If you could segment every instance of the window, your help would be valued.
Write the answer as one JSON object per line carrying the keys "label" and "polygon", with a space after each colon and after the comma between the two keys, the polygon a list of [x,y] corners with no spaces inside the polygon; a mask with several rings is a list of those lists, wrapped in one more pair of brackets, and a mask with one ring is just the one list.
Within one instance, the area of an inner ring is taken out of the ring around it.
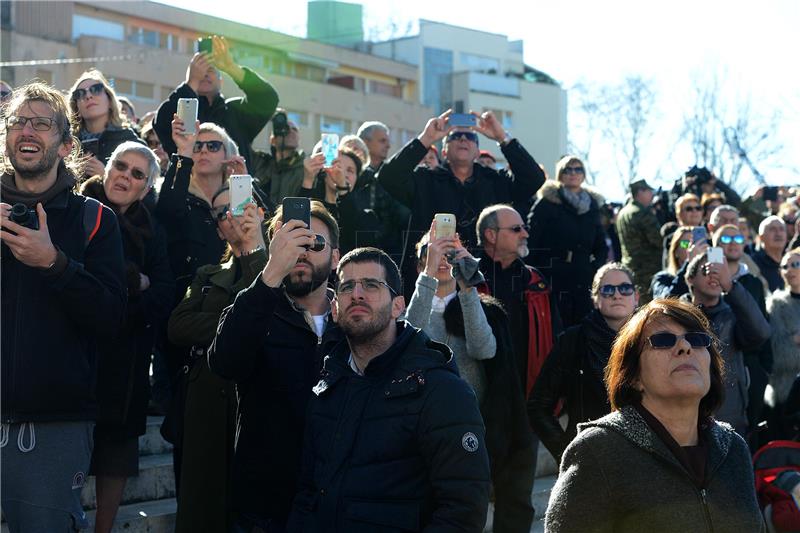
{"label": "window", "polygon": [[301,128],[308,126],[308,113],[304,112],[295,112],[287,111],[287,118]]}
{"label": "window", "polygon": [[370,93],[376,94],[380,94],[397,98],[401,98],[401,88],[396,85],[392,85],[374,80],[370,80]]}
{"label": "window", "polygon": [[125,34],[124,25],[116,22],[90,17],[82,15],[74,14],[72,20],[72,36],[73,40],[78,38],[82,35],[97,36],[122,41]]}
{"label": "window", "polygon": [[121,78],[115,78],[110,82],[118,95],[121,95],[143,99],[154,100],[156,92],[155,84]]}
{"label": "window", "polygon": [[509,111],[506,111],[503,116],[502,121],[502,122],[504,129],[509,130],[513,128],[513,113]]}
{"label": "window", "polygon": [[445,104],[452,99],[452,82],[450,74],[453,72],[453,52],[447,50],[425,47],[423,53],[424,71],[424,88],[423,103],[433,107],[436,113],[440,113],[447,108]]}
{"label": "window", "polygon": [[155,88],[153,84],[144,82],[135,82],[135,92],[137,97],[145,99],[154,99],[154,90]]}
{"label": "window", "polygon": [[490,58],[489,57],[472,54],[462,52],[460,55],[460,60],[463,66],[472,71],[481,71],[485,72],[492,71],[496,73],[500,70],[500,63],[498,59]]}
{"label": "window", "polygon": [[130,96],[134,96],[133,91],[133,81],[121,78],[115,78],[110,80],[113,86],[116,93],[122,95]]}
{"label": "window", "polygon": [[[161,47],[166,48],[167,41],[166,36],[159,33],[158,31],[150,30],[133,26],[128,36],[128,41],[136,44],[154,47]],[[162,37],[163,39],[163,45],[162,42]]]}
{"label": "window", "polygon": [[324,116],[321,116],[320,129],[322,133],[336,133],[343,136],[348,129],[345,121],[341,119]]}

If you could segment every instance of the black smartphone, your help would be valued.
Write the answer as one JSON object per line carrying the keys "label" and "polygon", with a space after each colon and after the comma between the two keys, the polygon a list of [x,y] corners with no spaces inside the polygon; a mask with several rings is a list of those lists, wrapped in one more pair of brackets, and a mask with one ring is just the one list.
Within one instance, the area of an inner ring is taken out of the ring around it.
{"label": "black smartphone", "polygon": [[198,39],[197,44],[197,52],[204,52],[210,54],[212,53],[213,46],[211,37],[204,37]]}
{"label": "black smartphone", "polygon": [[99,139],[89,139],[91,140],[82,141],[81,146],[83,153],[86,155],[96,156],[99,151]]}
{"label": "black smartphone", "polygon": [[306,197],[284,197],[282,204],[282,221],[284,224],[291,220],[300,220],[306,223],[306,227],[310,229],[310,199]]}
{"label": "black smartphone", "polygon": [[778,199],[778,186],[765,186],[763,190],[763,199],[766,201],[771,201],[776,202]]}

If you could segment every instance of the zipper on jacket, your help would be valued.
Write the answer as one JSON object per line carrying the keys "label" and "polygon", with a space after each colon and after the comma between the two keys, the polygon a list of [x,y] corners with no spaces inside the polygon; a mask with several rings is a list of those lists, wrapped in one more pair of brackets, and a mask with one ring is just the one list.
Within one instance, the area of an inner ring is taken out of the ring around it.
{"label": "zipper on jacket", "polygon": [[176,164],[176,169],[170,189],[174,189],[176,180],[177,180],[177,175],[180,170],[182,165],[182,160],[180,155]]}
{"label": "zipper on jacket", "polygon": [[703,487],[700,491],[701,501],[702,501],[704,513],[706,520],[708,531],[713,533],[714,530],[713,525],[711,518],[707,500],[706,495],[707,497],[707,490]]}

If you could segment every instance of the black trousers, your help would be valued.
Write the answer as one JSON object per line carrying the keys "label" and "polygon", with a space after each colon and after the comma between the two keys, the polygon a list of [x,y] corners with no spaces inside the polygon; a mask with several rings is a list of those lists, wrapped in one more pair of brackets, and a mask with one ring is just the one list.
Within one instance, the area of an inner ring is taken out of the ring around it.
{"label": "black trousers", "polygon": [[532,505],[532,491],[536,467],[538,447],[538,439],[534,437],[533,447],[516,451],[507,459],[501,471],[492,474],[495,498],[495,506],[493,522],[493,533],[526,533],[530,531],[534,517],[534,509]]}

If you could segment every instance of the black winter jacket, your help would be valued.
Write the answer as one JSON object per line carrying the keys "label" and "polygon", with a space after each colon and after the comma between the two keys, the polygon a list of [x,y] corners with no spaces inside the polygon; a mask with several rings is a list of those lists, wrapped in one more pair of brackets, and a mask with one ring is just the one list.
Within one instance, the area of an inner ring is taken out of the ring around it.
{"label": "black winter jacket", "polygon": [[145,144],[132,128],[117,128],[113,129],[107,129],[102,132],[97,143],[92,150],[96,150],[95,155],[102,163],[106,164],[114,151],[118,146],[124,142],[131,141],[137,142]]}
{"label": "black winter jacket", "polygon": [[579,215],[576,209],[565,200],[563,184],[549,179],[539,190],[537,199],[527,218],[530,228],[528,244],[531,253],[524,261],[539,270],[549,281],[560,312],[562,324],[566,327],[579,323],[592,309],[590,294],[594,272],[607,261],[608,250],[598,208],[604,203],[603,197],[591,188],[582,187],[591,197],[589,211]]}
{"label": "black winter jacket", "polygon": [[[567,446],[577,434],[577,424],[600,418],[611,411],[604,380],[604,369],[608,362],[616,332],[611,329],[597,310],[593,310],[581,323],[566,330],[560,337],[546,360],[528,401],[528,411],[531,425],[542,442],[558,462]],[[560,399],[564,399],[564,409],[568,417],[568,425],[564,431],[554,413]]]}
{"label": "black winter jacket", "polygon": [[350,533],[382,531],[482,531],[486,519],[489,485],[489,466],[484,436],[484,429],[474,392],[447,363],[453,355],[446,346],[433,341],[423,332],[406,323],[398,323],[398,336],[391,348],[370,362],[363,377],[356,374],[348,364],[350,349],[347,341],[342,341],[326,359],[322,377],[314,389],[304,447],[301,486],[294,505],[288,531],[317,532],[346,531]]}
{"label": "black winter jacket", "polygon": [[753,470],[747,445],[728,425],[711,421],[701,431],[707,450],[705,487],[698,489],[691,476],[633,406],[627,406],[599,420],[579,425],[578,435],[567,448],[560,466],[558,479],[552,491],[545,519],[545,531],[555,533],[671,533],[675,532],[710,533],[757,533],[765,531],[755,492]]}
{"label": "black winter jacket", "polygon": [[236,381],[239,406],[236,432],[237,437],[233,469],[233,511],[256,515],[283,525],[289,514],[299,475],[307,405],[319,376],[323,356],[341,337],[340,331],[329,319],[323,338],[318,338],[301,311],[289,299],[283,289],[269,288],[258,276],[250,286],[238,294],[233,304],[223,312],[215,339],[209,351],[208,360],[211,371],[225,378]]}
{"label": "black winter jacket", "polygon": [[193,160],[173,154],[163,183],[160,190],[156,207],[156,216],[166,232],[170,265],[176,280],[176,302],[181,300],[195,275],[197,268],[209,264],[218,264],[223,254],[225,243],[220,238],[217,232],[217,222],[211,211],[211,206],[199,191],[190,186],[190,182]]}
{"label": "black winter jacket", "polygon": [[[181,83],[159,107],[154,123],[154,130],[162,143],[163,148],[168,155],[174,154],[177,150],[171,135],[171,124],[180,98],[198,98],[198,119],[200,123],[212,122],[224,128],[237,145],[240,153],[245,159],[251,172],[251,146],[254,139],[273,115],[278,105],[278,94],[268,82],[248,67],[241,67],[244,71],[244,78],[239,86],[245,96],[226,99],[219,93],[210,104],[208,99],[195,93],[186,83]],[[208,263],[215,263],[219,261],[218,257]]]}
{"label": "black winter jacket", "polygon": [[98,359],[97,342],[102,339],[113,339],[122,326],[126,301],[125,270],[120,232],[115,215],[109,207],[103,207],[100,228],[87,246],[83,212],[85,197],[65,190],[44,205],[51,241],[68,258],[65,270],[51,274],[27,266],[18,261],[4,244],[2,252],[2,320],[0,351],[2,355],[2,419],[3,423],[95,420],[97,413],[95,390]]}
{"label": "black winter jacket", "polygon": [[452,173],[447,162],[434,170],[417,166],[428,150],[418,139],[413,139],[382,166],[377,176],[380,183],[391,196],[410,209],[412,214],[411,229],[414,233],[408,242],[414,243],[428,230],[436,213],[450,213],[455,214],[458,226],[457,230],[465,246],[471,247],[476,245],[476,222],[481,210],[488,206],[500,203],[510,203],[525,217],[530,207],[530,199],[545,181],[544,173],[533,158],[517,140],[512,140],[501,148],[511,168],[498,171],[474,163],[472,176],[463,185]]}

